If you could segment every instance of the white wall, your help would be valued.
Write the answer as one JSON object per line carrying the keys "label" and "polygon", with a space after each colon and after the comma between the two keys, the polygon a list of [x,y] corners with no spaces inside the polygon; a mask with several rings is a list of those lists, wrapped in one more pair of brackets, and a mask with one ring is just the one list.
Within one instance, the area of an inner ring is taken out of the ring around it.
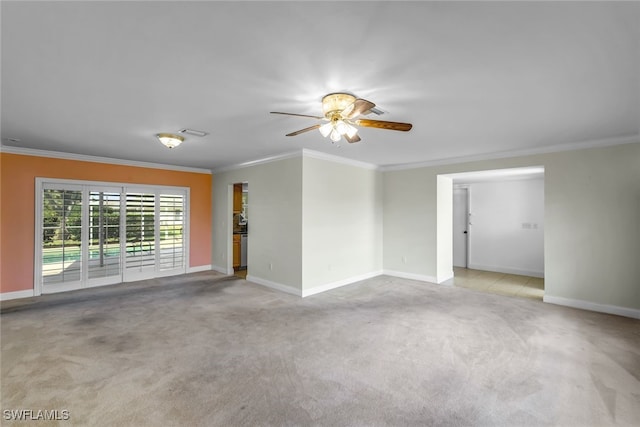
{"label": "white wall", "polygon": [[380,172],[373,170],[305,156],[303,160],[303,233],[303,263],[302,274],[305,293],[315,289],[332,287],[364,277],[379,274],[382,268],[382,177]]}
{"label": "white wall", "polygon": [[336,162],[307,155],[289,158],[214,174],[213,181],[213,267],[221,271],[227,271],[231,235],[230,226],[232,201],[229,186],[238,182],[249,182],[248,266],[247,279],[274,288],[304,296],[380,274],[382,269],[382,173],[375,170]]}
{"label": "white wall", "polygon": [[544,179],[539,179],[502,181],[475,183],[468,186],[470,201],[471,224],[469,228],[469,255],[468,268],[493,271],[540,277],[544,277]]}
{"label": "white wall", "polygon": [[385,272],[393,275],[432,282],[437,282],[436,193],[436,175],[425,168],[418,168],[392,172],[384,172],[383,177],[384,198],[383,209],[383,268]]}
{"label": "white wall", "polygon": [[437,249],[437,259],[436,282],[441,283],[453,277],[453,241],[452,237],[453,233],[453,182],[451,178],[441,176],[437,176]]}
{"label": "white wall", "polygon": [[[640,313],[640,221],[640,143],[608,147],[393,171],[382,172],[382,251],[366,247],[380,241],[379,214],[379,173],[298,157],[215,174],[214,189],[213,266],[224,266],[227,242],[229,202],[228,184],[248,180],[251,190],[249,236],[249,274],[266,282],[279,284],[301,295],[307,290],[333,284],[378,267],[377,260],[382,256],[383,271],[395,275],[434,282],[446,276],[451,253],[451,222],[442,220],[446,216],[451,219],[451,183],[437,177],[443,174],[532,166],[545,166],[544,260],[545,264],[545,301],[639,317]],[[343,263],[344,255],[336,243],[347,230],[357,230],[352,249],[356,267]],[[365,214],[364,223],[352,215],[351,208],[360,211],[373,206],[373,214]],[[364,189],[362,197],[349,202],[359,184]],[[348,208],[342,214],[333,209],[334,205]],[[335,225],[341,232],[331,232]]]}
{"label": "white wall", "polygon": [[398,271],[421,277],[438,277],[438,251],[446,251],[446,247],[437,247],[436,182],[439,174],[531,166],[545,166],[545,226],[544,230],[545,288],[545,300],[570,305],[589,303],[594,310],[622,312],[618,308],[633,309],[631,314],[640,313],[640,210],[640,142],[609,147],[465,163],[385,172],[383,177],[385,196],[383,212],[384,258],[383,265],[385,270]]}
{"label": "white wall", "polygon": [[[559,154],[547,159],[545,172],[545,284],[552,287],[548,294],[553,297],[566,298],[602,304],[640,309],[640,143],[601,149],[585,150],[580,152]],[[552,301],[562,303],[562,299]]]}
{"label": "white wall", "polygon": [[248,276],[253,277],[254,281],[273,286],[297,294],[301,294],[302,272],[302,157],[295,157],[214,174],[213,179],[213,254],[212,265],[219,270],[226,270],[230,255],[228,251],[231,234],[231,200],[228,190],[229,185],[240,182],[249,182],[248,210],[250,214],[248,229]]}

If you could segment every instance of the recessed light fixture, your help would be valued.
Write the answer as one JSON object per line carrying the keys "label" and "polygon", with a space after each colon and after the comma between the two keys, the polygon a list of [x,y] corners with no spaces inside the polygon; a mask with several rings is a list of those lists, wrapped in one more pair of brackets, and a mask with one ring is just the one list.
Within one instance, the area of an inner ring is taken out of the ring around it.
{"label": "recessed light fixture", "polygon": [[171,149],[177,147],[184,141],[184,137],[168,133],[160,133],[156,135],[162,144]]}

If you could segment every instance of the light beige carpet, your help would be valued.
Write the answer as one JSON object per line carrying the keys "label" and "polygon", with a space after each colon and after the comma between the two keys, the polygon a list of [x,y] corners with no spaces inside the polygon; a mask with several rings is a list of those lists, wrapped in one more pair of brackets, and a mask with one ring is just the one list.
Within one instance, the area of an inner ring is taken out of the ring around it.
{"label": "light beige carpet", "polygon": [[2,303],[1,384],[2,410],[68,410],[70,419],[59,425],[176,426],[376,426],[380,425],[523,426],[551,425],[570,426],[640,425],[640,321],[550,305],[527,299],[513,298],[383,276],[303,299],[211,272]]}

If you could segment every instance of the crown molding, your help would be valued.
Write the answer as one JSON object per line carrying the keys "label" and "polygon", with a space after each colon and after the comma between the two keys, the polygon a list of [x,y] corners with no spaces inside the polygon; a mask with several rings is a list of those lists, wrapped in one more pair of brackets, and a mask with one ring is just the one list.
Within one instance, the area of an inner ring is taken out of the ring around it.
{"label": "crown molding", "polygon": [[380,166],[378,169],[384,172],[448,165],[506,158],[518,157],[542,154],[571,151],[575,151],[584,149],[605,147],[635,143],[640,143],[640,134],[634,134],[620,137],[572,143],[567,143],[550,146],[531,149],[497,152],[478,155],[454,157],[423,162],[401,164]]}
{"label": "crown molding", "polygon": [[226,166],[219,167],[212,170],[213,174],[231,171],[235,170],[259,165],[273,162],[302,156],[302,150],[295,150],[297,151],[288,152],[255,160],[250,161]]}
{"label": "crown molding", "polygon": [[312,150],[302,149],[303,157],[307,157],[312,158],[329,161],[336,163],[344,164],[361,168],[373,170],[378,170],[380,167],[374,164],[364,162],[360,161],[329,154]]}
{"label": "crown molding", "polygon": [[186,172],[208,174],[212,174],[212,170],[198,168],[161,164],[120,159],[61,152],[34,149],[28,148],[0,145],[0,153],[14,154],[41,157],[90,162],[102,163],[127,166],[159,169]]}
{"label": "crown molding", "polygon": [[640,143],[640,133],[621,137],[562,144],[531,149],[488,153],[479,155],[455,157],[422,162],[398,164],[394,165],[377,165],[347,158],[307,149],[302,149],[243,163],[213,169],[214,174],[281,160],[298,157],[306,157],[320,159],[367,169],[376,170],[383,172],[413,169],[490,160],[562,152],[635,143]]}
{"label": "crown molding", "polygon": [[213,170],[214,174],[250,167],[291,158],[304,157],[319,159],[366,169],[376,170],[380,167],[376,165],[329,154],[307,149],[300,149],[298,150],[264,158],[233,165],[220,167]]}
{"label": "crown molding", "polygon": [[102,163],[188,172],[210,174],[215,174],[291,158],[302,157],[314,158],[357,167],[361,168],[386,172],[473,162],[480,161],[571,151],[592,148],[606,147],[634,143],[640,143],[640,134],[634,134],[620,137],[572,143],[568,143],[538,148],[489,153],[478,155],[454,157],[422,162],[387,165],[378,165],[307,149],[301,149],[242,163],[216,168],[212,170],[206,169],[144,162],[129,160],[77,154],[0,145],[0,153],[6,153],[72,160]]}

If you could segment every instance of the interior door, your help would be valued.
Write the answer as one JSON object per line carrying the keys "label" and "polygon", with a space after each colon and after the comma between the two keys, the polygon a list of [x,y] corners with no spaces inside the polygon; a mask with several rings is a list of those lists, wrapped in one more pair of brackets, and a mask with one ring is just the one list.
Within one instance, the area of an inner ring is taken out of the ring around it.
{"label": "interior door", "polygon": [[469,220],[468,197],[468,188],[453,188],[453,266],[467,268],[468,258],[468,224]]}

